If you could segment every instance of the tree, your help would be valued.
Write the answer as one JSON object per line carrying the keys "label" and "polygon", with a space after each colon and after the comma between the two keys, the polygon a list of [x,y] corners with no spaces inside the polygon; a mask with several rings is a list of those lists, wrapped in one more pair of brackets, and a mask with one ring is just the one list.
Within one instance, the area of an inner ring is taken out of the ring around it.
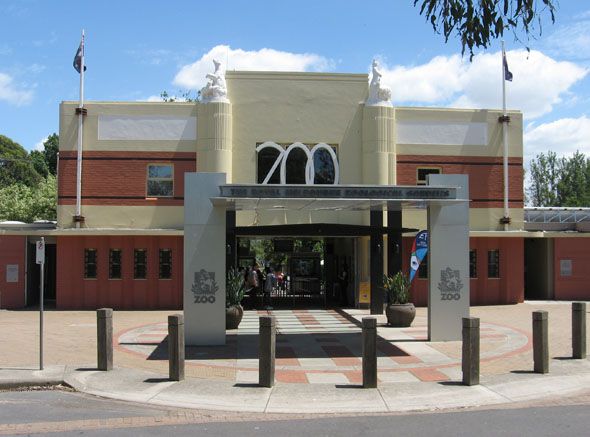
{"label": "tree", "polygon": [[57,158],[59,150],[59,137],[57,133],[53,133],[44,141],[43,146],[44,148],[42,152],[49,171],[53,175],[57,175]]}
{"label": "tree", "polygon": [[577,151],[570,159],[562,158],[561,167],[561,176],[557,186],[557,204],[561,206],[576,206],[580,207],[585,206],[589,206],[590,194],[588,190],[588,184],[590,183],[587,179],[588,169],[590,162],[583,154]]}
{"label": "tree", "polygon": [[34,168],[37,173],[45,178],[49,175],[49,169],[43,153],[37,150],[32,150],[29,155],[32,162]]}
{"label": "tree", "polygon": [[542,153],[538,155],[531,161],[530,172],[531,183],[528,189],[529,198],[533,206],[557,206],[557,186],[560,173],[557,156],[554,152],[549,151],[547,155]]}
{"label": "tree", "polygon": [[461,41],[463,55],[467,49],[471,59],[474,54],[473,50],[477,47],[488,48],[492,41],[503,36],[505,31],[512,31],[516,39],[520,40],[519,33],[523,32],[528,40],[530,36],[542,33],[542,19],[545,14],[549,14],[552,24],[555,20],[556,0],[414,0],[414,6],[420,5],[420,12],[432,25],[435,32],[444,34],[445,42],[455,33]]}
{"label": "tree", "polygon": [[590,159],[578,151],[570,158],[563,157],[559,160],[554,152],[549,151],[546,155],[542,153],[538,155],[531,161],[530,170],[530,184],[527,191],[530,200],[533,206],[542,207],[575,207],[590,206]]}
{"label": "tree", "polygon": [[199,90],[193,98],[192,90],[178,91],[178,96],[170,96],[165,89],[160,93],[160,97],[163,102],[198,102],[200,99],[200,92]]}
{"label": "tree", "polygon": [[22,146],[4,135],[0,135],[0,187],[5,187],[12,184],[21,183],[27,186],[35,186],[42,180],[42,176],[36,171],[33,161]]}
{"label": "tree", "polygon": [[53,175],[49,174],[50,175],[35,187],[32,187],[19,183],[14,184],[0,188],[0,220],[13,220],[26,222],[30,223],[36,220],[56,220],[56,179]]}

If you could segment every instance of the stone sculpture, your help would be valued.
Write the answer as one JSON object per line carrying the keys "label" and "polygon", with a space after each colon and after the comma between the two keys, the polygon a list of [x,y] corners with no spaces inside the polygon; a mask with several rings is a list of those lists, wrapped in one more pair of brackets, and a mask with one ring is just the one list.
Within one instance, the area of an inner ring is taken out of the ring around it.
{"label": "stone sculpture", "polygon": [[369,95],[366,104],[369,106],[392,106],[391,101],[391,90],[387,87],[381,85],[381,80],[382,74],[379,69],[379,65],[377,60],[373,60],[372,65],[372,75],[371,80],[369,86]]}
{"label": "stone sculpture", "polygon": [[225,79],[225,73],[221,71],[221,62],[214,59],[213,62],[215,67],[215,71],[206,75],[208,82],[205,87],[200,90],[201,98],[203,103],[220,102],[229,103],[227,96],[227,87]]}

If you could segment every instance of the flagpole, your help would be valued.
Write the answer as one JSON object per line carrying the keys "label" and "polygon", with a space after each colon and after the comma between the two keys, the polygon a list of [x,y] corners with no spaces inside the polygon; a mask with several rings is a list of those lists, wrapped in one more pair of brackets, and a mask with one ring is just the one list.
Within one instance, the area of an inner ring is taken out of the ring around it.
{"label": "flagpole", "polygon": [[82,169],[82,148],[83,134],[84,102],[84,80],[85,50],[84,43],[85,45],[84,36],[85,38],[84,30],[82,30],[81,51],[80,78],[80,94],[78,110],[78,127],[77,150],[77,166],[76,189],[76,227],[80,228],[81,210],[81,191]]}
{"label": "flagpole", "polygon": [[504,40],[501,41],[502,47],[502,83],[503,105],[502,130],[503,130],[503,169],[504,191],[504,214],[502,222],[504,225],[506,231],[510,223],[509,212],[509,204],[508,200],[509,192],[508,156],[508,125],[509,119],[507,115],[506,102],[506,87],[505,54]]}

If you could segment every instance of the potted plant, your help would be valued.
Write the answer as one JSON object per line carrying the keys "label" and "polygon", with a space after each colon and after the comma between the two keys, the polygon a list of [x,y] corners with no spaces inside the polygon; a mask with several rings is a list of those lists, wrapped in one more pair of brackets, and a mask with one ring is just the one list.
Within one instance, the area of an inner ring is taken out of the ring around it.
{"label": "potted plant", "polygon": [[244,297],[245,292],[244,275],[236,269],[232,267],[227,273],[226,284],[226,329],[237,329],[242,319],[244,310],[240,303]]}
{"label": "potted plant", "polygon": [[383,280],[383,288],[386,292],[388,296],[388,304],[386,307],[386,315],[389,326],[398,327],[409,327],[414,320],[416,312],[414,304],[409,301],[410,280],[401,271],[392,276],[384,275]]}

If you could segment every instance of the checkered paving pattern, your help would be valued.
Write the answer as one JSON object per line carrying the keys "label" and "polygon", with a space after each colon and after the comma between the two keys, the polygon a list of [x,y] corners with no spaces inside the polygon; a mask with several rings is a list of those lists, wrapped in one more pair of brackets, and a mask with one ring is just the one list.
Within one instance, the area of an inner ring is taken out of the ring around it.
{"label": "checkered paving pattern", "polygon": [[[256,383],[258,379],[258,331],[259,316],[270,314],[275,316],[277,323],[276,352],[276,378],[278,382],[340,384],[360,384],[362,380],[362,350],[360,321],[367,311],[357,310],[338,311],[330,310],[279,310],[275,311],[247,311],[237,331],[228,331],[226,346],[204,347],[187,347],[186,354],[187,365],[232,369],[236,383]],[[461,357],[455,353],[443,353],[425,340],[427,336],[426,319],[417,317],[412,328],[378,327],[378,376],[381,382],[401,382],[442,381],[461,378]],[[119,349],[144,356],[150,360],[167,360],[167,325],[163,323],[139,327],[120,334],[118,339]],[[526,335],[507,327],[483,323],[481,327],[481,360],[493,360],[530,348],[529,339]]]}

